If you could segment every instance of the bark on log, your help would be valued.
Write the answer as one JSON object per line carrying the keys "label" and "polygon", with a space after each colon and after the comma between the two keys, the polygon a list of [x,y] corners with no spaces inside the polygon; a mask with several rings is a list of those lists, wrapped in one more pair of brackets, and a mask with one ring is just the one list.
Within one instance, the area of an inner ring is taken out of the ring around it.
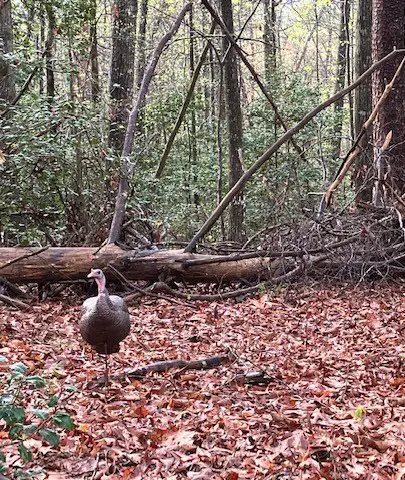
{"label": "bark on log", "polygon": [[215,259],[215,256],[186,253],[182,250],[163,250],[156,252],[147,252],[125,251],[114,245],[109,245],[101,249],[85,247],[63,248],[55,247],[45,248],[0,248],[0,275],[13,283],[40,283],[66,281],[85,279],[91,268],[99,268],[106,269],[106,275],[112,279],[116,278],[108,268],[109,263],[129,280],[139,280],[156,281],[160,277],[170,278],[191,283],[203,282],[212,283],[227,283],[244,279],[248,280],[269,279],[279,270],[281,259],[255,258],[238,260],[197,265],[186,265],[187,260],[200,259]]}

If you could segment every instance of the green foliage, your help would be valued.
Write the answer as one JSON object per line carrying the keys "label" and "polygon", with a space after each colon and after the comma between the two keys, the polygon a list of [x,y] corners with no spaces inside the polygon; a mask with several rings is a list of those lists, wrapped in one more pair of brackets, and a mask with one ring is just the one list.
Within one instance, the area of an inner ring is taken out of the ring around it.
{"label": "green foliage", "polygon": [[[118,155],[108,149],[109,108],[108,75],[110,49],[105,40],[110,34],[110,18],[95,0],[27,0],[13,3],[14,18],[15,74],[18,92],[34,67],[40,67],[31,85],[13,110],[12,118],[1,121],[0,148],[6,159],[0,166],[0,211],[1,223],[0,242],[10,246],[83,244],[94,229],[105,226],[104,235],[96,238],[94,244],[104,241],[113,205],[116,184],[110,189],[112,198],[107,198],[106,180],[117,175],[120,168]],[[142,115],[142,132],[136,139],[131,160],[134,164],[133,192],[129,199],[128,214],[131,218],[146,218],[170,225],[178,240],[187,240],[194,234],[218,203],[218,113],[219,71],[215,53],[204,66],[191,103],[167,161],[162,179],[157,180],[154,175],[165,145],[181,108],[190,80],[187,26],[165,50],[158,64]],[[322,166],[327,165],[327,180],[331,179],[339,160],[331,157],[336,119],[332,108],[322,112],[294,138],[305,152],[305,159],[300,159],[291,143],[284,145],[247,185],[245,190],[248,234],[271,224],[298,220],[304,210],[314,210],[319,199],[315,194],[323,188]],[[288,34],[282,65],[272,72],[269,88],[287,125],[292,126],[330,93],[334,80],[328,69],[334,63],[327,60],[321,84],[315,81],[315,65],[304,58],[299,73],[291,65],[305,43],[309,58],[314,56],[312,41],[305,42],[315,20],[315,6],[318,12],[318,37],[327,39],[332,26],[339,25],[339,8],[329,0],[305,1],[293,9],[287,8],[284,14],[289,27],[280,29]],[[243,101],[244,131],[244,161],[249,168],[284,132],[267,101],[259,94],[242,66],[243,87],[247,94]],[[45,95],[46,78],[42,53],[47,33],[47,12],[51,8],[56,22],[54,61],[57,96],[51,101]],[[90,26],[96,20],[100,33],[99,42],[100,82],[102,90],[98,104],[91,103],[89,76]],[[149,55],[177,9],[174,3],[154,18],[148,18],[148,43],[145,53]],[[227,123],[222,118],[221,133],[223,153],[223,195],[228,190]],[[195,29],[206,28],[207,18],[195,9]],[[254,38],[262,28],[262,20],[251,18],[249,25]],[[246,4],[235,7],[235,23],[247,17]],[[320,47],[330,58],[335,44],[324,41]],[[206,40],[195,38],[196,60]],[[220,240],[219,226],[210,232],[208,240]],[[210,39],[219,53],[220,38]],[[196,124],[195,139],[192,132],[193,117]]]}
{"label": "green foliage", "polygon": [[[86,219],[88,214],[96,222],[100,220],[100,206],[103,202],[102,193],[97,191],[103,180],[103,172],[94,170],[93,164],[101,146],[89,140],[100,135],[90,125],[97,125],[97,113],[87,105],[82,104],[77,112],[73,112],[71,102],[55,102],[51,110],[43,100],[30,100],[30,105],[23,104],[16,111],[12,122],[4,126],[2,140],[6,147],[6,162],[0,166],[0,173],[2,180],[0,187],[0,212],[3,228],[7,233],[8,244],[23,246],[46,243],[52,240],[56,244],[65,244],[69,233],[68,222],[70,218],[77,223],[77,228],[82,224],[84,237],[86,228],[90,228]],[[77,206],[78,197],[83,204],[89,205],[87,213],[78,211]],[[80,134],[66,144],[66,138],[75,132],[85,132],[89,135]],[[78,183],[79,168],[84,181]],[[27,131],[27,124],[32,127]],[[83,153],[88,148],[88,154]]]}
{"label": "green foliage", "polygon": [[367,411],[366,407],[364,406],[358,406],[355,411],[354,414],[355,419],[359,420],[363,418],[366,415]]}
{"label": "green foliage", "polygon": [[[28,377],[28,367],[20,361],[10,366],[10,374],[3,384],[4,388],[0,398],[0,419],[6,423],[8,430],[8,437],[10,442],[17,444],[22,462],[31,462],[34,454],[24,442],[32,437],[41,438],[53,447],[58,447],[60,443],[60,431],[71,431],[75,429],[75,424],[69,414],[63,410],[56,410],[61,397],[52,394],[46,379],[38,375]],[[35,473],[21,470],[14,473],[18,478],[31,478]],[[0,472],[7,472],[5,455],[0,453]],[[36,404],[32,408],[32,402],[28,405],[28,399],[39,389],[42,395],[37,396]]]}

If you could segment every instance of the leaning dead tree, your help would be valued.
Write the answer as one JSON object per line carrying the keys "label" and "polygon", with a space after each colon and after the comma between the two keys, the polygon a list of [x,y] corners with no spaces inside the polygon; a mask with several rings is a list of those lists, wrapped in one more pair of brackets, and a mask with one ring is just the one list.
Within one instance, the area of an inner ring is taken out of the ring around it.
{"label": "leaning dead tree", "polygon": [[179,28],[182,21],[187,13],[191,8],[191,3],[187,3],[181,11],[168,32],[161,39],[152,55],[151,59],[142,81],[139,91],[136,103],[130,113],[128,123],[121,159],[121,170],[118,191],[116,199],[114,214],[109,235],[109,243],[113,243],[117,241],[120,235],[125,215],[126,202],[129,192],[130,180],[134,166],[130,159],[134,143],[138,129],[138,122],[140,111],[144,105],[145,99],[147,93],[159,59],[165,46],[175,34]]}
{"label": "leaning dead tree", "polygon": [[299,122],[295,126],[291,128],[283,135],[243,174],[239,180],[228,192],[218,206],[200,229],[195,235],[185,249],[186,253],[194,251],[198,243],[211,229],[230,203],[235,197],[245,186],[251,177],[267,162],[271,159],[275,152],[284,144],[305,126],[320,112],[341,98],[354,89],[359,85],[377,69],[386,62],[391,60],[398,55],[404,56],[405,50],[396,50],[374,64],[355,81],[344,89],[330,97],[311,111]]}

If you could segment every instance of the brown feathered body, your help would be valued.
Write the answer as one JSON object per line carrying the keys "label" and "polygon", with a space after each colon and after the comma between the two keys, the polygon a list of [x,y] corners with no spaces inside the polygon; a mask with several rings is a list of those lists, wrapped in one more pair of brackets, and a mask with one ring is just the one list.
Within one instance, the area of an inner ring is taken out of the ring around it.
{"label": "brown feathered body", "polygon": [[109,295],[105,287],[105,278],[102,272],[98,270],[100,277],[100,281],[97,281],[99,292],[98,296],[87,299],[83,304],[82,316],[79,325],[80,331],[84,340],[92,346],[94,350],[101,354],[111,354],[119,351],[119,343],[128,336],[130,329],[130,318],[127,306],[125,302],[121,297],[114,295]]}

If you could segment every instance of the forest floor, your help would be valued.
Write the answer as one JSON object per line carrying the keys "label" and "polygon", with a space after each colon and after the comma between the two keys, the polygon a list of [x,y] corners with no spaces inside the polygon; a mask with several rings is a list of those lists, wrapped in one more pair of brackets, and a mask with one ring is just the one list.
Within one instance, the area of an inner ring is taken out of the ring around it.
{"label": "forest floor", "polygon": [[[44,377],[47,387],[20,386],[21,405],[26,409],[26,423],[39,424],[33,436],[23,442],[33,455],[33,462],[23,463],[17,451],[18,440],[10,441],[5,423],[0,420],[0,450],[6,457],[9,479],[20,469],[37,471],[39,479],[192,479],[197,480],[279,479],[405,479],[405,288],[400,285],[334,286],[307,285],[281,289],[237,302],[197,303],[193,306],[162,300],[143,299],[138,306],[129,306],[133,324],[130,336],[122,343],[121,352],[111,357],[112,374],[161,360],[204,358],[233,352],[237,359],[232,363],[208,370],[171,371],[149,374],[140,381],[115,380],[108,391],[94,381],[103,375],[104,360],[85,346],[78,332],[81,298],[71,296],[37,305],[28,314],[0,306],[0,370],[2,395],[6,390],[10,366],[16,362],[25,363],[32,375]],[[59,431],[61,443],[54,447],[37,433],[48,422],[31,415],[33,409],[43,409],[49,394],[60,396],[57,408],[67,412],[76,424],[72,431]],[[273,381],[266,385],[244,385],[235,381],[235,376],[263,369]]]}

